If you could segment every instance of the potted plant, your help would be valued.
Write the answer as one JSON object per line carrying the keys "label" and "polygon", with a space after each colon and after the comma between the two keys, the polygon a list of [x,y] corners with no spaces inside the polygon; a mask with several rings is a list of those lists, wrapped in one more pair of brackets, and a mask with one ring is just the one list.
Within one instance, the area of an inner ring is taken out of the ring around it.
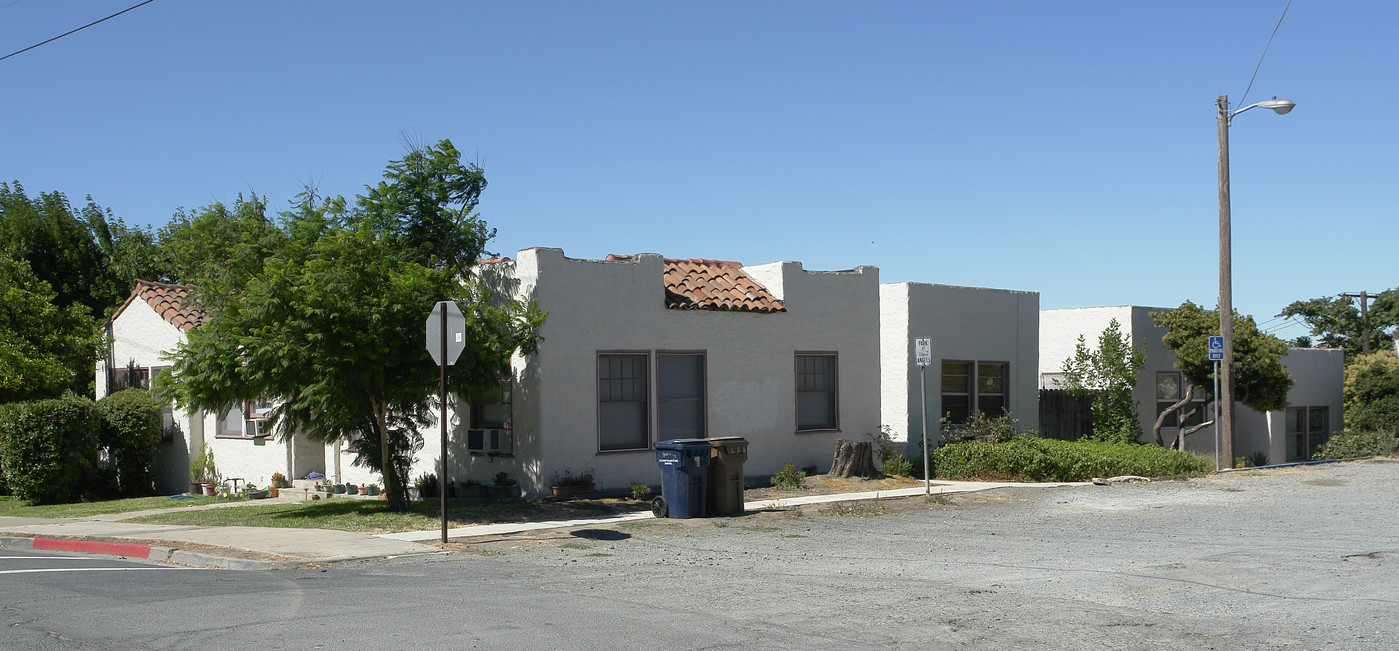
{"label": "potted plant", "polygon": [[586,470],[574,475],[569,469],[565,469],[562,475],[556,472],[552,477],[551,484],[552,493],[556,496],[570,496],[593,492],[595,488],[594,476],[591,470]]}
{"label": "potted plant", "polygon": [[488,496],[488,487],[473,479],[467,479],[461,482],[459,489],[459,496],[467,498],[480,498]]}
{"label": "potted plant", "polygon": [[367,495],[372,496],[378,496],[381,492],[377,484],[367,484]]}
{"label": "potted plant", "polygon": [[191,462],[190,471],[190,480],[192,492],[195,484],[199,484],[201,494],[206,495],[215,495],[219,481],[219,474],[215,465],[213,451],[205,440],[201,445],[199,452]]}
{"label": "potted plant", "polygon": [[333,492],[336,494],[345,494],[347,491],[346,485],[342,483],[337,483],[333,485]]}
{"label": "potted plant", "polygon": [[419,492],[421,498],[428,499],[438,497],[438,478],[435,473],[425,473],[416,478],[414,482],[415,487]]}
{"label": "potted plant", "polygon": [[264,499],[270,497],[270,489],[257,489],[255,484],[249,483],[244,490],[245,496],[249,499]]}
{"label": "potted plant", "polygon": [[291,487],[290,484],[282,473],[278,472],[272,475],[270,488],[287,488]]}
{"label": "potted plant", "polygon": [[368,489],[366,483],[361,483],[357,490],[357,495],[368,495]]}
{"label": "potted plant", "polygon": [[515,479],[511,478],[507,472],[501,471],[495,476],[492,486],[489,487],[489,495],[493,498],[516,498],[520,496],[520,488]]}

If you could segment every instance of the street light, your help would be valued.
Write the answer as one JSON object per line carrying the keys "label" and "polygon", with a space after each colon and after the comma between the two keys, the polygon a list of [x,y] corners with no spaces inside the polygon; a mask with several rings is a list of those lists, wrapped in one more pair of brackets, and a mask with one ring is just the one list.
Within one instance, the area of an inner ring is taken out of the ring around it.
{"label": "street light", "polygon": [[1218,415],[1222,440],[1219,451],[1220,461],[1224,468],[1234,468],[1234,417],[1233,366],[1234,351],[1232,313],[1230,186],[1228,146],[1228,129],[1234,116],[1254,108],[1267,108],[1281,115],[1290,112],[1296,105],[1291,100],[1275,98],[1258,102],[1231,112],[1228,108],[1227,95],[1220,95],[1216,99],[1219,148],[1219,270],[1220,274],[1219,303],[1220,333],[1224,341],[1223,358],[1220,365],[1220,409]]}

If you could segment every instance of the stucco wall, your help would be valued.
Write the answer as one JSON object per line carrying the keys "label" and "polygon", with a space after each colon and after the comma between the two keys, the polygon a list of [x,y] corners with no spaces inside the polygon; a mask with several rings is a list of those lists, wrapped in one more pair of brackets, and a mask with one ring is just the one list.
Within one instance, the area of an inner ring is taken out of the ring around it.
{"label": "stucco wall", "polygon": [[[197,453],[202,443],[207,441],[214,454],[216,467],[224,478],[237,477],[260,486],[269,483],[273,473],[279,472],[289,477],[303,476],[311,470],[324,468],[322,445],[310,442],[303,434],[298,439],[301,464],[294,465],[287,445],[274,439],[218,438],[219,424],[217,415],[200,411],[189,413],[177,406],[173,410],[173,417],[179,429],[172,442],[157,445],[154,465],[157,493],[164,494],[184,492],[188,487],[191,452]],[[146,302],[138,298],[130,302],[111,322],[109,333],[111,338],[110,363],[119,368],[131,363],[139,367],[167,367],[171,362],[162,359],[162,355],[173,351],[186,336],[154,311]],[[107,394],[107,360],[101,360],[96,371],[96,393],[98,400]]]}
{"label": "stucco wall", "polygon": [[[112,321],[108,332],[111,343],[107,359],[99,360],[96,372],[96,398],[100,399],[108,395],[107,378],[108,365],[124,369],[129,363],[139,367],[167,367],[171,363],[160,358],[163,353],[173,350],[185,338],[178,328],[166,321],[144,301],[139,299],[131,301]],[[190,449],[197,450],[203,438],[207,417],[203,412],[189,413],[177,406],[171,412],[179,430],[170,443],[157,444],[154,461],[155,487],[158,494],[172,494],[188,490]]]}
{"label": "stucco wall", "polygon": [[[1155,380],[1157,372],[1175,371],[1176,356],[1161,342],[1166,330],[1154,325],[1150,314],[1170,308],[1131,306],[1048,310],[1041,311],[1040,373],[1056,373],[1061,370],[1063,361],[1071,357],[1079,334],[1083,334],[1088,345],[1096,349],[1098,337],[1112,318],[1117,318],[1135,346],[1145,346],[1146,362],[1133,393],[1138,403],[1143,440],[1151,441],[1156,407]],[[1342,366],[1341,351],[1325,349],[1291,349],[1282,361],[1296,383],[1289,394],[1289,406],[1328,406],[1332,431],[1338,430],[1341,416]],[[1285,458],[1285,411],[1262,414],[1236,402],[1235,415],[1235,454],[1242,457],[1263,451],[1274,464]],[[1187,449],[1212,456],[1216,447],[1214,428],[1205,428],[1187,438]],[[1163,428],[1162,435],[1167,443],[1175,438],[1177,430]],[[1213,418],[1213,407],[1209,405],[1206,418]]]}
{"label": "stucco wall", "polygon": [[[812,272],[791,261],[744,268],[745,273],[783,300],[788,312],[769,314],[666,309],[662,256],[645,253],[624,261],[567,259],[559,249],[539,248],[520,251],[516,261],[493,266],[497,286],[517,282],[516,296],[535,299],[548,314],[538,354],[515,361],[516,384],[513,407],[515,450],[511,458],[448,453],[466,476],[485,482],[502,469],[521,479],[526,492],[544,492],[554,472],[592,470],[600,488],[624,488],[634,481],[655,485],[661,480],[653,451],[599,452],[597,416],[597,356],[600,351],[645,353],[649,356],[653,389],[656,352],[704,352],[706,368],[707,436],[741,436],[749,439],[748,476],[770,475],[786,462],[828,468],[835,438],[864,438],[879,427],[878,272],[873,266],[840,272]],[[838,360],[838,432],[795,433],[795,355],[797,351],[835,352]],[[650,432],[654,443],[656,432],[653,400]],[[460,425],[454,427],[453,440],[463,432]],[[438,458],[434,448],[422,456]]]}
{"label": "stucco wall", "polygon": [[[1328,427],[1330,434],[1343,430],[1343,380],[1344,362],[1342,349],[1291,348],[1283,358],[1283,365],[1293,377],[1294,385],[1288,393],[1288,407],[1327,407]],[[1266,422],[1256,428],[1250,427],[1250,431],[1266,431],[1266,439],[1256,436],[1249,438],[1247,454],[1255,450],[1265,451],[1273,464],[1286,462],[1286,411],[1280,410],[1266,413]],[[1253,416],[1261,416],[1250,410],[1242,410]]]}
{"label": "stucco wall", "polygon": [[933,365],[928,367],[926,381],[929,436],[930,445],[935,445],[941,407],[941,361],[1009,362],[1007,405],[1012,416],[1028,429],[1038,429],[1039,293],[1032,292],[905,282],[881,285],[881,352],[885,380],[883,416],[895,439],[907,441],[911,454],[921,454],[922,400],[920,371],[914,360],[914,338],[929,337],[932,349]]}

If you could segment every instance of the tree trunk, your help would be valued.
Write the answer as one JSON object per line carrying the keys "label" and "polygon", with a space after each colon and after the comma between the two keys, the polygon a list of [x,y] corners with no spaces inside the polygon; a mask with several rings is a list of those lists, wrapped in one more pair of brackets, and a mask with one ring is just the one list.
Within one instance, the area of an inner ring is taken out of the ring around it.
{"label": "tree trunk", "polygon": [[841,439],[836,441],[834,457],[829,475],[835,477],[853,477],[872,478],[882,476],[874,466],[872,454],[872,443],[868,441],[854,441]]}
{"label": "tree trunk", "polygon": [[375,407],[375,413],[381,448],[381,465],[380,472],[385,484],[386,499],[390,512],[404,512],[408,510],[408,505],[404,488],[399,481],[399,477],[392,465],[387,420],[387,404],[378,401]]}

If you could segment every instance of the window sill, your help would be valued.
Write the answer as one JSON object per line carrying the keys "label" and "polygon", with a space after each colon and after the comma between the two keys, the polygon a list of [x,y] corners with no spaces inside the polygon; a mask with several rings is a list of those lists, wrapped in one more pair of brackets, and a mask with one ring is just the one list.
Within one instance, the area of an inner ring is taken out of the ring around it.
{"label": "window sill", "polygon": [[839,433],[842,431],[838,428],[828,428],[826,429],[814,429],[796,430],[793,434],[812,434],[835,433]]}
{"label": "window sill", "polygon": [[617,449],[600,450],[595,454],[602,455],[624,454],[635,453],[644,453],[653,451],[653,448],[649,447]]}

